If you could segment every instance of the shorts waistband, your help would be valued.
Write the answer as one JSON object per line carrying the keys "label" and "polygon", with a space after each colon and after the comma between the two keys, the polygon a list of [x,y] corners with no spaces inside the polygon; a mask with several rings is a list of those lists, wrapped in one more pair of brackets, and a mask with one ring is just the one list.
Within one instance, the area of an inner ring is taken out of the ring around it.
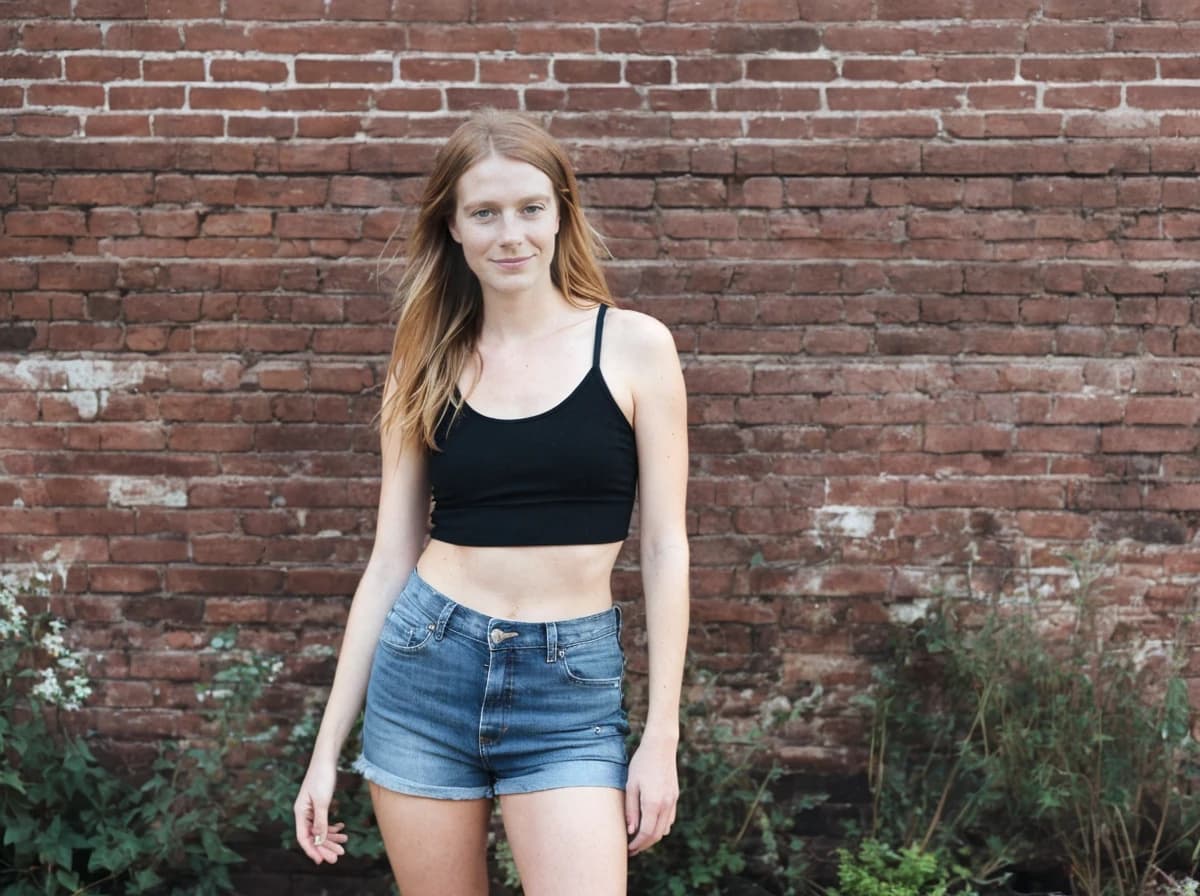
{"label": "shorts waistband", "polygon": [[429,584],[414,568],[405,586],[403,596],[408,605],[426,617],[434,627],[437,637],[443,637],[447,630],[487,644],[493,649],[519,649],[538,648],[546,651],[548,658],[553,658],[559,646],[587,641],[621,632],[621,611],[617,605],[599,613],[563,620],[544,622],[526,622],[488,616],[458,603]]}

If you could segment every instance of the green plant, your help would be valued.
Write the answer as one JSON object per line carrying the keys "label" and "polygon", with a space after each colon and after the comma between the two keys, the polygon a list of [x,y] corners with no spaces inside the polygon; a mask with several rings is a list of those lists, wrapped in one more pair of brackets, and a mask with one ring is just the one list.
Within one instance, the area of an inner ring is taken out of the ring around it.
{"label": "green plant", "polygon": [[[760,893],[795,896],[808,888],[809,874],[803,843],[794,833],[795,813],[815,807],[824,797],[809,794],[783,804],[774,793],[783,771],[770,761],[765,734],[786,717],[807,710],[807,704],[773,714],[739,734],[729,723],[716,722],[715,677],[700,672],[692,690],[695,695],[682,709],[683,734],[678,761],[680,796],[673,831],[650,850],[630,860],[628,892],[670,896],[729,896],[740,882],[752,882]],[[519,878],[504,839],[498,838],[495,855],[506,885],[519,893]]]}
{"label": "green plant", "polygon": [[1191,877],[1175,878],[1160,872],[1152,888],[1146,891],[1145,896],[1200,896],[1200,882]]}
{"label": "green plant", "polygon": [[[52,577],[41,571],[24,578],[9,576],[0,581],[0,803],[0,888],[7,895],[182,893],[199,896],[231,889],[228,867],[241,860],[225,841],[256,826],[250,804],[230,770],[229,755],[254,739],[246,730],[251,708],[280,668],[273,657],[225,665],[206,692],[205,717],[216,734],[204,744],[167,743],[140,784],[111,773],[97,758],[86,740],[68,732],[59,713],[78,711],[91,692],[79,655],[70,648],[68,626],[45,609],[31,614],[27,605],[47,606]],[[233,649],[236,635],[226,631],[212,640],[214,651]]]}
{"label": "green plant", "polygon": [[[964,856],[979,881],[1001,878],[1005,869],[1062,867],[1076,893],[1091,896],[1141,896],[1159,867],[1193,873],[1200,850],[1200,797],[1193,786],[1200,750],[1191,734],[1192,711],[1181,669],[1189,617],[1182,621],[1174,640],[1162,644],[1123,630],[1101,604],[1100,568],[1094,561],[1072,559],[1068,592],[1029,587],[1015,597],[992,595],[986,603],[938,599],[924,618],[899,635],[891,661],[883,666],[870,702],[874,717],[871,776],[874,799],[873,833],[886,840]],[[963,607],[983,616],[969,624],[962,617]]]}
{"label": "green plant", "polygon": [[977,896],[976,891],[968,885],[968,871],[956,866],[947,867],[938,855],[924,851],[916,845],[910,845],[898,851],[878,840],[868,839],[860,843],[856,854],[844,849],[839,850],[838,882],[842,889],[829,891],[829,896],[950,896]]}

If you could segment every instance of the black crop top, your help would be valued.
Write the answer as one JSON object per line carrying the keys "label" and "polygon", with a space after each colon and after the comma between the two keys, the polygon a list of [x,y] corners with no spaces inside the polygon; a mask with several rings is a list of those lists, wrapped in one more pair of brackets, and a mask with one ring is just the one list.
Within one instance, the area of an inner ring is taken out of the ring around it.
{"label": "black crop top", "polygon": [[577,387],[555,407],[533,416],[511,419],[491,418],[476,412],[464,401],[456,419],[448,406],[434,435],[440,450],[429,453],[429,474],[433,491],[432,538],[450,543],[473,546],[514,546],[592,544],[620,541],[627,536],[636,489],[638,470],[634,432],[604,381],[598,364],[606,305],[601,305],[597,313],[592,365]]}

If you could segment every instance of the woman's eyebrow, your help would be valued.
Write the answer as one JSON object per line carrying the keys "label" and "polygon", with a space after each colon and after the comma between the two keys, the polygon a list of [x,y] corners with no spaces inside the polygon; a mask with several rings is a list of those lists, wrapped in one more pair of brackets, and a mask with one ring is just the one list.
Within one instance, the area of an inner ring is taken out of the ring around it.
{"label": "woman's eyebrow", "polygon": [[[526,205],[535,202],[539,202],[550,203],[550,197],[542,194],[533,194],[528,196],[522,197],[516,200],[514,204],[520,206]],[[504,205],[502,201],[491,198],[478,198],[464,204],[464,208],[472,208],[490,205]]]}

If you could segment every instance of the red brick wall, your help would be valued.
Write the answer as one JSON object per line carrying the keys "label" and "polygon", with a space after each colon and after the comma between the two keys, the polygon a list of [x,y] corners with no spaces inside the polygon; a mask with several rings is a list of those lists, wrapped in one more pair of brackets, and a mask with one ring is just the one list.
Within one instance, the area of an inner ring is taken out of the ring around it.
{"label": "red brick wall", "polygon": [[[85,722],[103,733],[134,739],[194,730],[192,683],[210,668],[207,637],[236,621],[248,642],[289,655],[284,704],[329,678],[330,661],[311,648],[332,644],[371,542],[378,462],[371,422],[390,333],[375,262],[391,230],[404,223],[437,142],[477,103],[523,108],[541,115],[577,158],[588,202],[617,259],[607,268],[619,297],[674,328],[691,388],[695,656],[724,672],[731,702],[826,689],[819,715],[787,730],[780,752],[798,768],[853,767],[862,736],[849,703],[891,618],[942,581],[957,590],[974,544],[985,581],[1029,559],[1039,584],[1064,570],[1056,552],[1094,538],[1116,549],[1115,599],[1163,615],[1179,609],[1200,578],[1198,475],[1200,156],[1200,6],[1189,0],[33,0],[1,2],[0,322],[0,563],[25,563],[53,554],[70,570],[64,611],[82,622],[103,687]],[[632,545],[616,583],[627,600],[637,592]]]}

